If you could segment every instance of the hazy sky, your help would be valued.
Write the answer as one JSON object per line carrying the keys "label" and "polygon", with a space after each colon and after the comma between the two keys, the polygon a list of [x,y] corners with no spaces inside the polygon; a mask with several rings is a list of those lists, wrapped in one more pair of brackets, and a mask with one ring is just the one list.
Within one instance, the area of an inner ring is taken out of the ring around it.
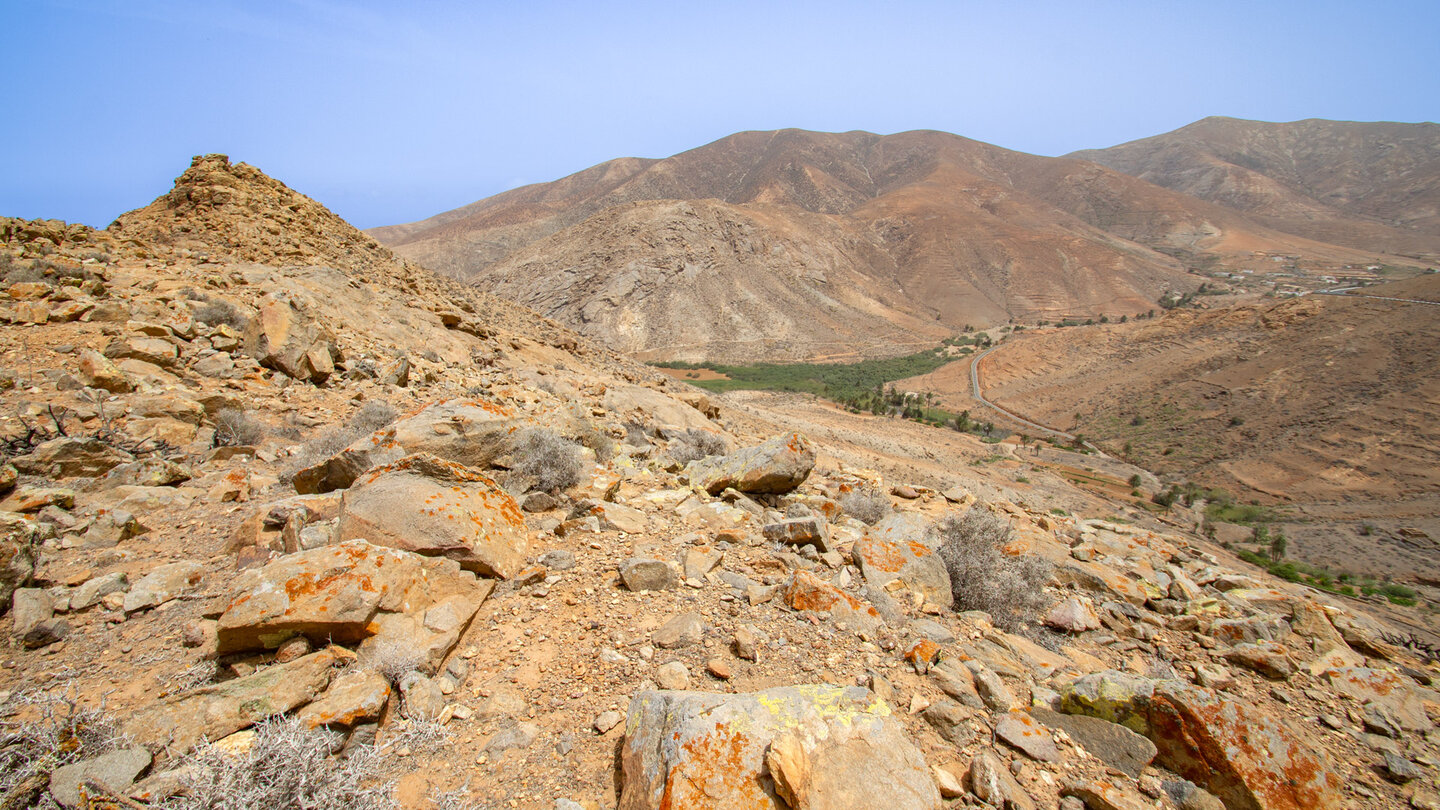
{"label": "hazy sky", "polygon": [[4,34],[0,65],[5,87],[0,132],[0,215],[64,219],[99,226],[165,192],[195,153],[222,152],[258,167],[362,227],[416,220],[525,183],[549,181],[616,156],[665,157],[742,130],[794,127],[827,131],[937,129],[1045,156],[1110,145],[1167,131],[1211,114],[1279,121],[1307,118],[1416,121],[1440,119],[1440,2],[997,2],[613,3],[275,0],[117,0],[62,2],[0,1]]}

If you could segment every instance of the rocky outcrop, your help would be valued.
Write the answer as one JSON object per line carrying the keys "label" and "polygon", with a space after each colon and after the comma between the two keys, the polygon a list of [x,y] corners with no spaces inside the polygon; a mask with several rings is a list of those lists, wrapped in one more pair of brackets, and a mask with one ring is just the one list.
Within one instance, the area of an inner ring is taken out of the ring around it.
{"label": "rocky outcrop", "polygon": [[643,691],[630,702],[621,759],[624,778],[619,810],[755,808],[833,810],[879,806],[901,810],[932,810],[940,805],[940,795],[923,757],[886,704],[864,689],[806,685],[777,688],[745,695],[658,691]]}
{"label": "rocky outcrop", "polygon": [[394,462],[409,454],[426,453],[472,467],[484,468],[505,452],[509,438],[519,429],[521,421],[511,407],[482,399],[451,399],[436,402],[354,442],[340,452],[316,465],[299,471],[294,477],[295,489],[302,494],[322,493],[349,487],[361,474],[375,466]]}
{"label": "rocky outcrop", "polygon": [[39,555],[39,546],[35,524],[18,514],[0,511],[0,615],[9,610],[14,591],[29,584],[34,575]]}
{"label": "rocky outcrop", "polygon": [[711,457],[693,463],[686,469],[692,483],[713,495],[729,488],[748,493],[782,493],[791,491],[803,483],[815,466],[816,454],[813,445],[800,433],[790,433],[772,438],[759,445],[742,449],[725,456]]}
{"label": "rocky outcrop", "polygon": [[431,556],[441,556],[457,561],[465,570],[507,579],[524,567],[527,549],[524,515],[517,503],[490,478],[471,468],[427,454],[415,454],[369,471],[344,493],[337,528],[337,540],[365,539],[375,544]]}
{"label": "rocky outcrop", "polygon": [[332,332],[317,319],[313,305],[298,297],[272,294],[261,300],[257,316],[250,320],[244,333],[243,344],[245,353],[257,360],[263,367],[274,369],[294,379],[323,384],[335,370],[335,364],[341,357]]}
{"label": "rocky outcrop", "polygon": [[293,637],[304,636],[316,645],[329,642],[352,644],[366,640],[377,646],[389,645],[416,654],[418,665],[433,672],[490,592],[494,584],[461,570],[456,562],[376,546],[361,540],[350,541],[285,556],[261,568],[246,570],[234,581],[217,624],[219,653],[276,648]]}

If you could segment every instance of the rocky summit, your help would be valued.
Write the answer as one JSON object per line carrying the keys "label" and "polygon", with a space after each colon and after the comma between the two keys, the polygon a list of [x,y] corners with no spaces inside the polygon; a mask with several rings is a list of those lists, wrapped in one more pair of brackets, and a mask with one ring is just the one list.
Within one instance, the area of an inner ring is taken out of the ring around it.
{"label": "rocky summit", "polygon": [[[1264,810],[1440,807],[1439,670],[1429,650],[1369,603],[1273,577],[1206,538],[1197,521],[1138,509],[1083,483],[1091,456],[1066,455],[1075,473],[1021,481],[1001,471],[1028,449],[783,396],[705,395],[526,309],[401,260],[312,201],[251,167],[214,155],[197,158],[168,194],[101,231],[50,221],[0,220],[0,611],[0,807],[674,808],[1132,808]],[[811,174],[816,208],[856,205],[841,185]],[[1153,254],[1132,259],[1170,272]]]}

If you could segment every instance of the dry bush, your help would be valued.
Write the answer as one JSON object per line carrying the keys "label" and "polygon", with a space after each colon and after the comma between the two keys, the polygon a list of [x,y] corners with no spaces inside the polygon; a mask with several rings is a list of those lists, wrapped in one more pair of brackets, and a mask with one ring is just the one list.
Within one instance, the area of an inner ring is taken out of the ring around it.
{"label": "dry bush", "polygon": [[[17,690],[0,705],[0,796],[19,798],[26,793],[25,785],[34,785],[33,796],[48,786],[48,775],[60,767],[124,747],[128,742],[102,708],[94,709],[80,706],[73,694],[56,695],[35,691]],[[32,806],[27,801],[14,806]]]}
{"label": "dry bush", "polygon": [[691,428],[683,435],[672,440],[669,450],[670,456],[677,462],[683,465],[712,456],[725,454],[727,448],[724,438],[713,432]]}
{"label": "dry bush", "polygon": [[308,730],[295,718],[278,717],[255,725],[256,736],[248,750],[230,754],[207,742],[200,745],[183,760],[186,775],[183,795],[175,796],[158,805],[165,810],[256,810],[262,808],[345,808],[349,810],[378,810],[395,807],[390,782],[381,779],[382,752],[371,746],[359,746],[342,758],[330,755],[336,736],[325,730]]}
{"label": "dry bush", "polygon": [[546,428],[535,428],[521,432],[510,449],[513,459],[511,467],[515,472],[534,480],[536,489],[548,492],[554,492],[570,488],[580,482],[582,469],[582,458],[577,445],[562,437],[554,431]]}
{"label": "dry bush", "polygon": [[393,640],[379,642],[370,647],[358,663],[360,667],[380,674],[396,686],[405,675],[418,670],[425,661],[425,654],[412,645]]}
{"label": "dry bush", "polygon": [[216,415],[214,444],[218,447],[231,446],[254,446],[263,442],[267,434],[267,427],[261,422],[242,410],[231,408],[221,409]]}
{"label": "dry bush", "polygon": [[888,496],[877,488],[868,487],[847,492],[839,499],[839,504],[844,513],[868,525],[874,525],[886,517],[891,511],[891,504]]}
{"label": "dry bush", "polygon": [[387,402],[380,400],[372,400],[364,404],[349,420],[349,426],[357,437],[374,432],[391,424],[399,415],[398,411]]}
{"label": "dry bush", "polygon": [[1046,561],[1032,555],[1008,557],[999,550],[1011,537],[1011,528],[1009,523],[978,507],[969,510],[962,516],[949,516],[936,527],[943,541],[937,552],[949,572],[956,611],[977,610],[987,612],[998,626],[1012,628],[1019,626],[1027,616],[1043,608],[1048,601],[1043,588],[1049,577],[1050,567]]}

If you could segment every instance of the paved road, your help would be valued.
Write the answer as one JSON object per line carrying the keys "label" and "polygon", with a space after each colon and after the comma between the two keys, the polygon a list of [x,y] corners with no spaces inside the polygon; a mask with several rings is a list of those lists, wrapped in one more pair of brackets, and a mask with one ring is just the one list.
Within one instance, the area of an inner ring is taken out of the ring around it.
{"label": "paved road", "polygon": [[[999,348],[998,344],[977,354],[972,358],[970,366],[970,378],[973,398],[1009,419],[1048,435],[1058,437],[1067,441],[1074,441],[1074,435],[1045,426],[1024,418],[990,401],[984,397],[980,383],[979,364],[982,358]],[[1085,446],[1098,453],[1100,451],[1088,442],[1084,442]]]}
{"label": "paved road", "polygon": [[1440,306],[1440,302],[1425,300],[1363,294],[1350,294],[1350,290],[1364,288],[1342,288],[1331,290],[1318,290],[1313,294],[1330,295],[1351,298],[1363,298],[1397,302],[1421,304],[1435,306]]}

